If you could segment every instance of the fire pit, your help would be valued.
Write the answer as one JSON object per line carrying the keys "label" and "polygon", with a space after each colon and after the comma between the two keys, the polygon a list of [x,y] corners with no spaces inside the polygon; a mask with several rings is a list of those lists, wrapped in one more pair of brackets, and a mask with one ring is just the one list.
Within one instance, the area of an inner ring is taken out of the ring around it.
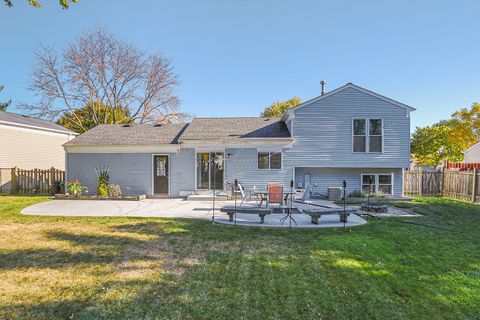
{"label": "fire pit", "polygon": [[371,204],[367,204],[365,203],[361,205],[361,210],[363,211],[380,213],[384,213],[388,212],[388,207],[387,205]]}

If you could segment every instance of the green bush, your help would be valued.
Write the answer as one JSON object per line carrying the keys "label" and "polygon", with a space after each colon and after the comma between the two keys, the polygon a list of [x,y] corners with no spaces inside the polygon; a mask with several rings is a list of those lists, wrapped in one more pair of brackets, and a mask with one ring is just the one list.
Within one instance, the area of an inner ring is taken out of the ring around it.
{"label": "green bush", "polygon": [[97,191],[97,195],[102,196],[108,196],[109,194],[109,176],[108,171],[104,170],[103,171],[99,171],[98,178],[98,184]]}

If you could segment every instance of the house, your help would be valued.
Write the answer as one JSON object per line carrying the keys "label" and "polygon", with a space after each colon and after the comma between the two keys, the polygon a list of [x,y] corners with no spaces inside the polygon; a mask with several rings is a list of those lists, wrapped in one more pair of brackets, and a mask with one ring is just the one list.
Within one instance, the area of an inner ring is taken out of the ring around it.
{"label": "house", "polygon": [[339,187],[346,179],[348,192],[359,190],[369,191],[371,178],[371,191],[400,196],[402,192],[402,168],[409,168],[410,152],[410,112],[416,109],[350,83],[341,87],[305,102],[285,112],[282,118],[195,118],[188,124],[161,124],[101,125],[64,144],[67,155],[67,178],[79,178],[93,191],[97,186],[95,167],[106,164],[110,169],[110,181],[119,184],[124,191],[174,197],[226,189],[237,179],[247,190],[264,188],[268,182],[276,182],[288,187],[293,179],[296,188],[303,188],[308,183],[312,190],[325,195],[328,187]]}
{"label": "house", "polygon": [[24,115],[4,111],[0,111],[0,191],[5,191],[9,189],[10,173],[11,168],[16,167],[23,169],[48,169],[52,167],[59,169],[64,170],[65,166],[65,152],[62,145],[74,138],[77,134],[58,125],[52,122]]}
{"label": "house", "polygon": [[463,152],[464,154],[464,163],[480,163],[480,142],[478,142]]}

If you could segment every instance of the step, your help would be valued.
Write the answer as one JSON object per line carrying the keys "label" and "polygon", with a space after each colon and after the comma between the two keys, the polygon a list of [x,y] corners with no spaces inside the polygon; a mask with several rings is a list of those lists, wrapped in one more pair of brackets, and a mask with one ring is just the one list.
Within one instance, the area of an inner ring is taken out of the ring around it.
{"label": "step", "polygon": [[[189,195],[187,198],[188,201],[213,201],[213,196],[212,194],[208,195],[202,194],[204,195]],[[216,201],[224,201],[228,200],[228,196],[226,195],[216,195],[215,198]]]}

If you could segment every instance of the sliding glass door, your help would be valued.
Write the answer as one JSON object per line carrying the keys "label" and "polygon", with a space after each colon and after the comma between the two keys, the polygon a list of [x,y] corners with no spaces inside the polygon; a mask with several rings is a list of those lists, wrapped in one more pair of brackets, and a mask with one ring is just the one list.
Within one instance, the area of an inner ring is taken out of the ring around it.
{"label": "sliding glass door", "polygon": [[224,152],[203,152],[201,153],[197,153],[197,174],[197,189],[223,189],[224,179]]}

